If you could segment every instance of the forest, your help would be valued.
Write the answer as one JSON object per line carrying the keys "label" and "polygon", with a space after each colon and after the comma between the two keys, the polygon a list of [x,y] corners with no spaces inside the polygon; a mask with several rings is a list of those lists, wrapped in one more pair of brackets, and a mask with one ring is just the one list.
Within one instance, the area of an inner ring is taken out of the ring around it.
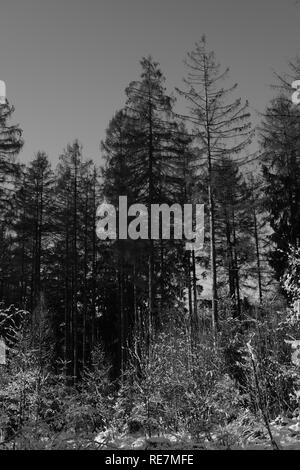
{"label": "forest", "polygon": [[[239,97],[238,87],[202,37],[185,59],[186,74],[181,87],[168,92],[168,83],[159,64],[150,56],[141,58],[139,75],[122,93],[124,106],[111,117],[96,161],[90,158],[77,137],[60,152],[57,165],[53,165],[45,151],[37,151],[28,164],[22,163],[21,151],[27,136],[14,120],[14,104],[7,100],[0,104],[0,450],[109,449],[273,449],[300,448],[300,357],[300,303],[300,107],[292,102],[292,82],[300,77],[300,60],[291,61],[286,70],[274,77],[274,95],[255,126],[247,100]],[[186,249],[186,240],[171,236],[167,240],[160,229],[157,238],[101,239],[96,232],[99,205],[106,203],[118,206],[120,196],[127,196],[128,205],[143,204],[150,209],[153,204],[204,204],[204,248]]]}

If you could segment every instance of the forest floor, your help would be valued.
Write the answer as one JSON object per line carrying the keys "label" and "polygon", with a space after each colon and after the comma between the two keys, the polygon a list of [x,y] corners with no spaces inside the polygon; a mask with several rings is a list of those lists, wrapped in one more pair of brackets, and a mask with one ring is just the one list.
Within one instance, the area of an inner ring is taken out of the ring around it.
{"label": "forest floor", "polygon": [[[95,439],[95,443],[103,450],[115,450],[119,449],[128,450],[217,450],[225,449],[238,450],[271,450],[272,448],[267,430],[263,424],[257,423],[251,427],[232,422],[224,428],[219,429],[209,435],[202,435],[196,440],[187,435],[177,434],[167,434],[148,437],[141,432],[131,433],[115,434],[110,430],[99,433]],[[299,417],[288,418],[284,417],[279,417],[270,423],[270,428],[274,439],[277,445],[280,450],[300,450],[300,421]]]}
{"label": "forest floor", "polygon": [[[119,433],[112,430],[103,431],[95,435],[87,433],[82,429],[80,433],[71,437],[69,433],[60,435],[53,441],[48,438],[42,438],[32,441],[29,435],[24,437],[18,444],[17,449],[38,450],[53,450],[57,449],[66,450],[122,450],[163,450],[167,451],[186,450],[194,451],[215,450],[270,450],[274,449],[271,444],[267,429],[261,422],[255,421],[241,424],[238,418],[226,426],[216,428],[213,432],[200,434],[195,438],[183,433],[170,433],[148,436],[141,431],[134,433],[125,432]],[[279,450],[300,450],[300,417],[279,417],[270,423],[270,427],[273,438]],[[0,450],[13,450],[17,448],[9,441],[5,446],[1,445]]]}

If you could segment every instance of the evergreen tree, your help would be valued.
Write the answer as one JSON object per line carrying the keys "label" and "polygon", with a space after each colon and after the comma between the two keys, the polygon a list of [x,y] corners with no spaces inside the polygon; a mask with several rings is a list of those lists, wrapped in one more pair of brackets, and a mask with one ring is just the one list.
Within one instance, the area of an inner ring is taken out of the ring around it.
{"label": "evergreen tree", "polygon": [[14,110],[13,106],[10,106],[7,99],[5,103],[0,103],[0,300],[5,299],[9,296],[9,286],[10,282],[8,278],[9,254],[13,242],[12,237],[7,228],[7,213],[11,210],[14,191],[14,184],[19,173],[19,166],[15,161],[15,157],[23,147],[22,132],[19,126],[8,124]]}
{"label": "evergreen tree", "polygon": [[287,265],[287,254],[289,245],[299,247],[300,219],[299,203],[300,199],[299,173],[300,169],[298,156],[299,150],[299,109],[291,101],[290,97],[283,93],[272,100],[266,111],[261,127],[261,162],[263,177],[264,206],[267,213],[266,220],[273,231],[270,237],[271,244],[270,257],[270,262],[275,271],[278,281],[283,275]]}
{"label": "evergreen tree", "polygon": [[234,315],[241,316],[241,291],[245,282],[249,277],[249,269],[254,261],[255,252],[254,241],[252,234],[253,220],[253,216],[251,202],[251,193],[242,175],[239,171],[238,165],[229,156],[225,156],[213,165],[214,176],[216,225],[216,241],[217,263],[219,274],[219,287],[225,287],[225,295],[229,297],[232,302]]}
{"label": "evergreen tree", "polygon": [[21,178],[15,199],[13,229],[16,234],[16,238],[15,263],[21,267],[21,271],[18,277],[21,285],[20,302],[32,311],[40,301],[40,297],[46,288],[44,280],[46,275],[48,260],[48,255],[52,241],[54,226],[54,176],[47,155],[43,152],[38,152],[29,166],[23,169]]}

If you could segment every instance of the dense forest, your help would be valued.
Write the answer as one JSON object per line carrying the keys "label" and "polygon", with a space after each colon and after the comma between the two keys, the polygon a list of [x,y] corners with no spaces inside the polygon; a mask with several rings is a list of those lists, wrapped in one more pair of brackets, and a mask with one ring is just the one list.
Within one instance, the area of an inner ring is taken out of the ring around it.
{"label": "dense forest", "polygon": [[[293,61],[283,76],[276,75],[275,93],[256,127],[247,100],[243,101],[227,69],[222,69],[203,36],[186,58],[186,74],[181,88],[168,92],[167,81],[158,63],[151,56],[141,59],[139,77],[128,85],[123,94],[124,106],[109,120],[97,161],[90,160],[78,139],[66,144],[54,168],[44,150],[36,152],[29,164],[22,163],[21,152],[25,138],[21,125],[14,125],[14,106],[7,100],[0,106],[0,449],[56,449],[167,448],[214,449],[259,446],[277,448],[300,440],[298,419],[300,389],[298,347],[300,340],[299,313],[300,237],[300,108],[291,101],[291,82],[300,77],[300,61]],[[205,204],[204,248],[186,250],[186,240],[170,236],[168,240],[160,230],[157,237],[102,239],[97,234],[98,208],[103,202],[118,207],[120,196],[127,196],[128,204],[164,205]]]}

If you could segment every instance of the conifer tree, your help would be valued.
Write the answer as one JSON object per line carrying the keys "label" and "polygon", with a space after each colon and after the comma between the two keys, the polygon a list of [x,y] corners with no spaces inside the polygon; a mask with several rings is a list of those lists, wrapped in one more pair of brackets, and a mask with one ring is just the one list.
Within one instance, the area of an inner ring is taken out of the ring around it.
{"label": "conifer tree", "polygon": [[186,98],[190,111],[189,115],[182,116],[191,122],[194,130],[194,134],[200,143],[201,149],[200,160],[205,156],[207,164],[208,182],[208,193],[210,228],[210,249],[212,284],[212,318],[213,330],[216,334],[218,327],[218,307],[217,272],[215,198],[215,189],[213,183],[213,164],[223,156],[237,154],[250,142],[251,137],[248,107],[247,101],[244,105],[239,98],[231,101],[229,95],[235,90],[237,85],[225,89],[222,84],[228,72],[228,68],[222,73],[220,66],[216,61],[214,53],[208,50],[204,36],[200,42],[196,44],[195,49],[189,53],[186,62],[188,72],[185,80],[186,90],[176,90]]}
{"label": "conifer tree", "polygon": [[[176,122],[171,118],[172,100],[166,93],[164,86],[164,78],[156,62],[150,57],[141,61],[142,69],[141,80],[131,83],[126,91],[127,97],[127,107],[128,115],[135,127],[135,151],[133,156],[132,165],[134,169],[135,184],[138,189],[138,201],[147,205],[149,217],[148,224],[149,231],[151,226],[150,214],[152,204],[165,202],[170,203],[176,200],[176,193],[180,195],[180,176],[178,179],[178,164],[183,156],[179,155],[174,142],[178,136]],[[158,253],[157,244],[150,238],[148,245],[148,315],[147,324],[148,334],[147,341],[149,350],[154,329],[159,325],[160,320],[158,314],[159,309],[157,301],[158,284],[155,270],[156,258]]]}
{"label": "conifer tree", "polygon": [[11,234],[8,234],[7,227],[7,213],[12,209],[12,201],[14,193],[14,185],[19,174],[19,165],[15,162],[15,158],[21,150],[23,145],[22,132],[19,126],[10,124],[9,121],[14,111],[14,107],[9,104],[6,99],[5,103],[0,103],[0,300],[4,298],[10,297],[10,293],[8,276],[9,262],[9,253],[12,247],[12,241]]}
{"label": "conifer tree", "polygon": [[300,219],[299,203],[300,197],[299,175],[300,169],[298,155],[300,146],[299,133],[300,119],[299,108],[291,102],[290,96],[283,92],[272,100],[266,111],[261,127],[261,162],[263,177],[262,189],[265,194],[264,201],[264,207],[267,213],[266,221],[274,232],[269,236],[272,246],[270,253],[270,263],[275,271],[278,281],[282,276],[287,266],[288,246],[299,247]]}

